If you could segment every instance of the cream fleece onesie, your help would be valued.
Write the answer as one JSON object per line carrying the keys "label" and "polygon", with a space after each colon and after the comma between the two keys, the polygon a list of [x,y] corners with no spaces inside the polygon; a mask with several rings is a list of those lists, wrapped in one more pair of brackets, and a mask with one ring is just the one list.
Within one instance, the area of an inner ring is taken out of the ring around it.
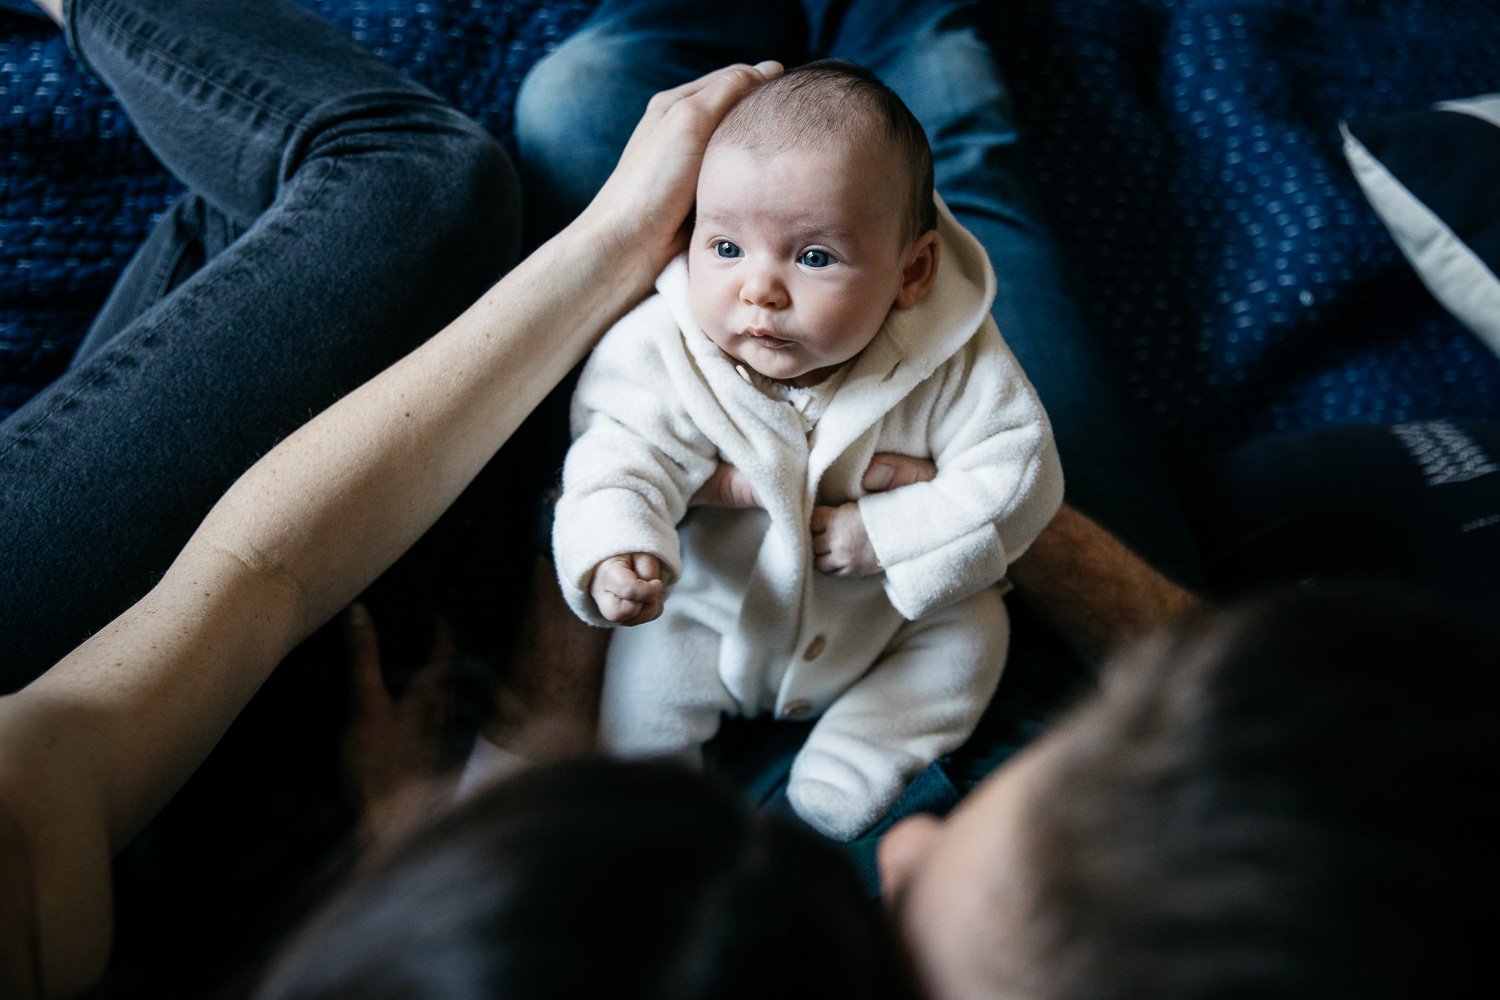
{"label": "cream fleece onesie", "polygon": [[[1046,414],[989,315],[995,278],[982,248],[939,202],[940,268],[931,294],[914,308],[893,311],[870,345],[841,369],[808,418],[794,404],[756,384],[696,326],[689,311],[686,258],[670,263],[649,298],[605,334],[583,372],[573,400],[572,433],[554,527],[554,549],[562,590],[580,618],[606,626],[587,590],[595,566],[612,555],[639,552],[657,555],[670,590],[659,620],[615,632],[608,650],[600,733],[605,749],[626,756],[676,756],[695,761],[724,713],[796,719],[820,716],[792,768],[788,794],[799,815],[833,838],[850,839],[875,824],[918,771],[968,738],[998,684],[1010,630],[997,582],[1049,521],[1062,501],[1062,475]],[[814,505],[855,501],[884,572],[866,577],[834,577],[815,570],[809,523]],[[689,499],[723,460],[748,476],[765,510],[687,509]],[[861,477],[877,451],[927,457],[937,465],[934,480],[883,493],[863,493]]]}

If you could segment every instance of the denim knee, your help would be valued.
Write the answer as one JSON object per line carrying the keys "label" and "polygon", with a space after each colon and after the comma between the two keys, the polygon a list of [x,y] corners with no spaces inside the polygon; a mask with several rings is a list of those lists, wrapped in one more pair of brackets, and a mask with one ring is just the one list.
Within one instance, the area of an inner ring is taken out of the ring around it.
{"label": "denim knee", "polygon": [[652,91],[649,85],[639,85],[641,55],[628,38],[605,30],[585,28],[532,67],[518,91],[515,112],[515,133],[521,175],[533,215],[527,219],[528,240],[541,241],[571,220],[593,197],[613,169]]}
{"label": "denim knee", "polygon": [[414,180],[425,188],[426,196],[421,223],[447,233],[461,246],[467,247],[491,273],[491,283],[516,263],[521,250],[522,204],[519,176],[510,158],[489,131],[452,109],[443,109],[454,121],[428,161],[413,168]]}
{"label": "denim knee", "polygon": [[460,250],[494,280],[514,261],[519,248],[520,186],[514,166],[496,139],[478,123],[430,95],[406,92],[372,92],[344,96],[313,109],[302,121],[283,152],[280,173],[282,186],[292,184],[309,165],[336,160],[339,174],[352,188],[339,196],[349,201],[349,211],[380,212],[392,218],[395,226],[410,228],[415,247],[439,248],[445,258]]}
{"label": "denim knee", "polygon": [[967,18],[951,11],[924,24],[895,53],[879,61],[875,69],[901,97],[922,124],[933,147],[938,184],[972,180],[994,181],[981,175],[985,169],[983,150],[1016,145],[1019,141],[1009,94],[990,48]]}

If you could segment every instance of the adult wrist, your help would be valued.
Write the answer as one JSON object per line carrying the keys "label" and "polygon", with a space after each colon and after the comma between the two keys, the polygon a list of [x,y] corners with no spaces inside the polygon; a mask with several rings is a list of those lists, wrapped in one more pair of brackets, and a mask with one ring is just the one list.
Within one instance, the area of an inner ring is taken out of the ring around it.
{"label": "adult wrist", "polygon": [[596,203],[590,205],[564,233],[575,246],[576,252],[589,254],[597,260],[608,262],[609,280],[620,286],[635,289],[637,299],[650,292],[658,275],[680,248],[680,236],[652,231],[661,227],[642,220],[639,208],[635,212],[615,211]]}

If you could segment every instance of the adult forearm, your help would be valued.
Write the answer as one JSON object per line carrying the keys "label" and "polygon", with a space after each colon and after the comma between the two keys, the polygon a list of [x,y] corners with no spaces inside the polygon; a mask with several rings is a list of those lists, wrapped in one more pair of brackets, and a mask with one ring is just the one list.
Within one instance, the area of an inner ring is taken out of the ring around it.
{"label": "adult forearm", "polygon": [[606,282],[593,261],[589,230],[580,226],[542,250],[429,343],[314,419],[257,463],[221,499],[153,592],[18,695],[0,699],[5,757],[0,762],[0,803],[16,810],[14,838],[27,846],[24,870],[15,874],[37,886],[33,921],[48,993],[69,994],[101,971],[109,941],[108,859],[191,774],[275,665],[292,647],[367,585],[437,518],[540,399],[586,351],[592,335],[650,282],[615,266]]}
{"label": "adult forearm", "polygon": [[616,260],[606,269],[597,258],[598,244],[587,229],[568,230],[509,275],[442,333],[305,426],[249,471],[214,510],[193,542],[230,552],[260,573],[285,579],[297,594],[295,632],[306,632],[336,612],[406,549],[441,514],[552,387],[583,357],[596,334],[649,286],[649,266],[633,274]]}
{"label": "adult forearm", "polygon": [[1010,567],[1009,576],[1023,598],[1089,661],[1098,661],[1118,645],[1162,625],[1202,603],[1201,598],[1165,577],[1095,522],[1065,503],[1023,556]]}
{"label": "adult forearm", "polygon": [[0,700],[0,802],[18,868],[4,872],[35,887],[29,904],[0,911],[1,956],[14,944],[34,955],[47,993],[69,995],[99,973],[108,950],[110,921],[109,858],[188,776],[285,653],[371,581],[432,523],[611,320],[646,291],[654,274],[680,245],[679,224],[688,214],[703,146],[725,109],[774,66],[724,70],[654,99],[609,183],[579,221],[520,266],[442,333],[282,442],[241,478],[215,507],[155,589],[26,689]]}

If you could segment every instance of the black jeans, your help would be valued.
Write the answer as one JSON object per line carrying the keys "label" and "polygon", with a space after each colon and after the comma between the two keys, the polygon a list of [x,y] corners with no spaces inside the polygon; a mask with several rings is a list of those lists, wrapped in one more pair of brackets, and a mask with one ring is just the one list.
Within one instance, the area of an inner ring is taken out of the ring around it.
{"label": "black jeans", "polygon": [[355,43],[342,31],[285,0],[71,0],[66,7],[70,42],[81,60],[110,86],[151,148],[191,191],[165,216],[122,277],[67,373],[0,426],[0,693],[20,687],[149,590],[219,495],[256,459],[297,426],[436,331],[498,278],[518,250],[518,188],[502,149],[483,129]]}

